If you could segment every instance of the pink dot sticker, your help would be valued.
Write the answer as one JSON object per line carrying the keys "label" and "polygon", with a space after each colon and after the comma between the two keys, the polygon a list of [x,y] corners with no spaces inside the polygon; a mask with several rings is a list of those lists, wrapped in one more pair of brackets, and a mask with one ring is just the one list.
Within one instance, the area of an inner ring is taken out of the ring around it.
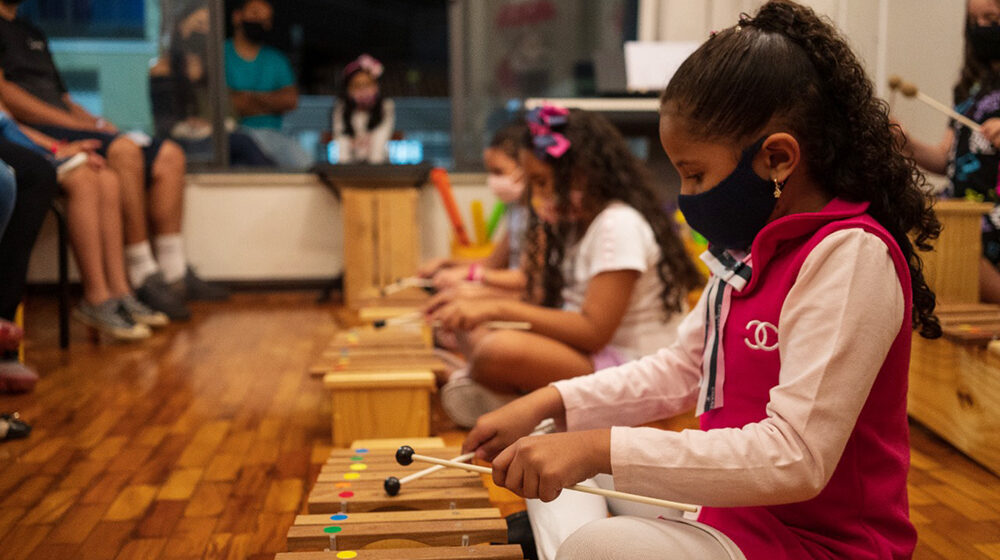
{"label": "pink dot sticker", "polygon": [[350,498],[354,496],[354,492],[352,491],[345,491],[340,493],[337,495],[341,498]]}

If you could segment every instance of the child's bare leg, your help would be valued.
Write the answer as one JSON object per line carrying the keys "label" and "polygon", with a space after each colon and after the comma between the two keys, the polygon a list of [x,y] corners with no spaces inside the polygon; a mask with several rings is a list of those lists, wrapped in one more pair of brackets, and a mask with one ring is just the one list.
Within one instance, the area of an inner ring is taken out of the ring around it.
{"label": "child's bare leg", "polygon": [[562,343],[536,333],[508,330],[489,332],[482,336],[470,354],[470,376],[478,383],[497,392],[510,393],[525,393],[545,386],[554,381],[592,373],[593,367],[590,357]]}

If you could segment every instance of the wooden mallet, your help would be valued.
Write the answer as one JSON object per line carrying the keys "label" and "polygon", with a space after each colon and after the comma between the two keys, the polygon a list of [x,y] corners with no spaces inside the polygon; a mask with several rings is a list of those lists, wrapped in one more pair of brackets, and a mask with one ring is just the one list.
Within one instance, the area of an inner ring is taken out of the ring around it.
{"label": "wooden mallet", "polygon": [[[573,485],[566,489],[612,498],[621,499],[644,504],[690,512],[698,512],[697,506],[617,491],[579,485]],[[402,446],[397,450],[396,457],[398,463],[405,466],[417,461],[466,470],[493,475],[490,468],[426,456],[415,453],[411,446]]]}
{"label": "wooden mallet", "polygon": [[[394,496],[398,495],[402,485],[418,479],[437,471],[442,470],[447,467],[440,465],[434,465],[400,479],[394,476],[390,476],[385,479],[383,486],[386,493],[390,496]],[[539,424],[530,435],[539,435],[551,432],[555,430],[555,425],[553,419],[546,419]],[[451,461],[464,463],[470,460],[474,457],[475,453],[473,452],[454,457]]]}
{"label": "wooden mallet", "polygon": [[921,92],[916,85],[905,81],[897,75],[894,75],[889,78],[888,86],[894,91],[898,90],[905,96],[909,98],[916,98],[974,131],[981,132],[981,125],[954,110],[954,109]]}
{"label": "wooden mallet", "polygon": [[[398,325],[415,324],[424,321],[424,313],[417,311],[390,318],[373,321],[373,328],[380,329],[389,326]],[[531,323],[522,321],[488,321],[483,323],[484,326],[493,330],[519,330],[526,331],[531,330]],[[434,321],[429,324],[433,327],[440,327],[440,321]]]}

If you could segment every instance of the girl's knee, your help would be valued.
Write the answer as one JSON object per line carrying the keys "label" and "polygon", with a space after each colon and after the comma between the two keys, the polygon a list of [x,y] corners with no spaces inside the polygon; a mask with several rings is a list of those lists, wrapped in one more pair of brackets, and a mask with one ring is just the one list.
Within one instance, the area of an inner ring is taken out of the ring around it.
{"label": "girl's knee", "polygon": [[504,371],[508,371],[514,360],[524,348],[524,341],[519,339],[524,337],[514,331],[497,331],[486,334],[479,339],[473,348],[470,358],[470,371],[474,379],[482,383],[494,379]]}

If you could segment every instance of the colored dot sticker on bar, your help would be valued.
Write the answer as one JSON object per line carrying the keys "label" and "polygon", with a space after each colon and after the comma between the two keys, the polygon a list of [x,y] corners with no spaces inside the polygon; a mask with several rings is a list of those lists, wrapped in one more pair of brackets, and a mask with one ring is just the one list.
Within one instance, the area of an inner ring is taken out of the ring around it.
{"label": "colored dot sticker on bar", "polygon": [[342,528],[338,526],[328,526],[323,529],[324,534],[325,533],[330,534],[338,533],[342,531]]}
{"label": "colored dot sticker on bar", "polygon": [[354,456],[349,459],[352,461],[363,461],[364,459],[364,457],[360,456]]}
{"label": "colored dot sticker on bar", "polygon": [[348,515],[344,514],[336,514],[330,516],[330,519],[334,521],[339,521],[348,519]]}
{"label": "colored dot sticker on bar", "polygon": [[352,559],[357,557],[357,552],[353,551],[342,551],[337,553],[336,558],[341,559]]}
{"label": "colored dot sticker on bar", "polygon": [[359,454],[368,453],[369,450],[366,448],[358,448],[354,450],[354,452]]}
{"label": "colored dot sticker on bar", "polygon": [[362,471],[367,469],[367,465],[362,463],[358,463],[350,465],[350,469],[353,471]]}
{"label": "colored dot sticker on bar", "polygon": [[350,491],[345,491],[338,494],[338,497],[345,498],[350,498],[354,496],[354,492]]}
{"label": "colored dot sticker on bar", "polygon": [[347,488],[351,487],[351,483],[349,482],[339,482],[335,483],[335,488]]}
{"label": "colored dot sticker on bar", "polygon": [[346,480],[356,480],[360,478],[360,473],[356,472],[352,472],[344,474],[343,478]]}

